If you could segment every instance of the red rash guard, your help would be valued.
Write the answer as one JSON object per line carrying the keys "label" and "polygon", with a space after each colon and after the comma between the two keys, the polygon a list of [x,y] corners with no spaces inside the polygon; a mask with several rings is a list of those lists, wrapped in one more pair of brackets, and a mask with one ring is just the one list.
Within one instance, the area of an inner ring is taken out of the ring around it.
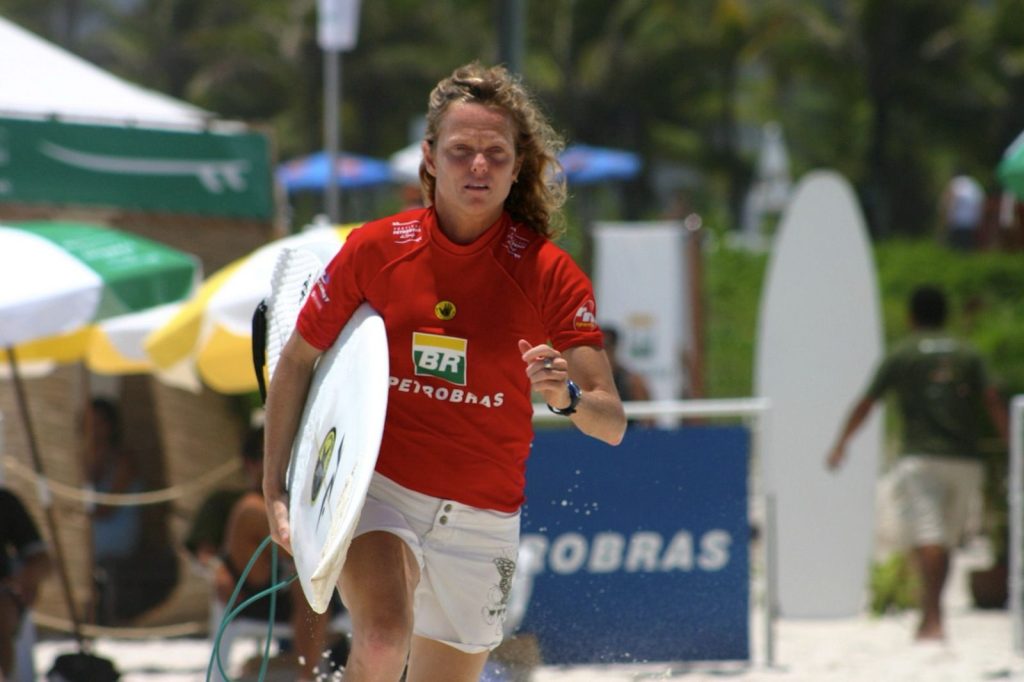
{"label": "red rash guard", "polygon": [[356,308],[365,300],[382,315],[388,336],[390,368],[389,404],[376,471],[410,489],[481,508],[510,512],[517,510],[524,500],[525,466],[533,435],[530,385],[517,343],[522,338],[535,345],[549,340],[558,349],[584,345],[602,347],[591,283],[566,252],[505,214],[472,244],[454,244],[439,230],[433,208],[411,210],[369,223],[352,233],[318,282],[300,314],[296,328],[305,340],[322,351],[330,347]]}

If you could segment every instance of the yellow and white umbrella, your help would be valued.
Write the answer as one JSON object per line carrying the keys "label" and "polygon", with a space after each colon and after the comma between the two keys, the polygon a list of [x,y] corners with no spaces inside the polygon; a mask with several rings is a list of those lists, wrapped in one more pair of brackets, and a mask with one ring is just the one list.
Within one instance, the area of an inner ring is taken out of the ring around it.
{"label": "yellow and white umbrella", "polygon": [[[13,347],[19,362],[31,370],[44,369],[56,363],[84,362],[96,372],[118,374],[146,371],[150,364],[143,352],[140,337],[125,339],[127,329],[153,317],[154,306],[162,310],[168,302],[189,298],[202,277],[199,258],[129,233],[91,224],[63,222],[34,222],[0,226],[0,348]],[[6,353],[0,349],[0,364],[6,360]],[[158,323],[152,322],[149,330],[155,329]]]}
{"label": "yellow and white umbrella", "polygon": [[[145,352],[144,341],[148,335],[166,324],[182,306],[181,302],[162,305],[148,310],[112,317],[69,333],[45,338],[19,346],[17,350],[19,361],[28,367],[28,373],[37,374],[48,372],[54,365],[82,361],[94,374],[119,375],[149,373],[160,374],[153,362]],[[178,383],[170,379],[169,383]]]}
{"label": "yellow and white umbrella", "polygon": [[195,297],[186,303],[161,327],[149,335],[144,342],[145,351],[164,379],[186,387],[196,388],[195,377],[217,392],[228,394],[246,393],[257,390],[251,350],[251,321],[256,306],[270,294],[273,269],[279,255],[286,248],[300,248],[313,252],[325,264],[332,258],[354,226],[320,227],[274,241],[231,263],[210,276],[199,288]]}

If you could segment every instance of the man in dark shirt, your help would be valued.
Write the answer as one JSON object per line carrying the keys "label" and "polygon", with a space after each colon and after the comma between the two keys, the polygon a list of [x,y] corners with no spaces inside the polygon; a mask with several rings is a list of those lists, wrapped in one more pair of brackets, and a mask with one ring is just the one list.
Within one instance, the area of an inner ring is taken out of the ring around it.
{"label": "man in dark shirt", "polygon": [[25,609],[34,604],[40,583],[51,569],[49,554],[32,519],[19,499],[7,489],[0,488],[0,546],[0,629],[0,678],[13,679],[16,673],[14,645]]}
{"label": "man in dark shirt", "polygon": [[915,289],[910,300],[911,336],[896,347],[880,364],[867,390],[851,412],[826,462],[832,470],[843,461],[847,442],[865,421],[874,403],[890,391],[896,396],[902,419],[902,441],[895,473],[895,495],[907,545],[911,548],[922,579],[921,621],[916,634],[918,640],[944,640],[941,594],[949,571],[950,550],[959,543],[971,516],[980,510],[984,472],[979,446],[980,426],[976,417],[979,405],[984,407],[1005,443],[1008,432],[1008,420],[1005,406],[989,381],[982,358],[969,346],[944,332],[948,306],[943,292],[929,285]]}

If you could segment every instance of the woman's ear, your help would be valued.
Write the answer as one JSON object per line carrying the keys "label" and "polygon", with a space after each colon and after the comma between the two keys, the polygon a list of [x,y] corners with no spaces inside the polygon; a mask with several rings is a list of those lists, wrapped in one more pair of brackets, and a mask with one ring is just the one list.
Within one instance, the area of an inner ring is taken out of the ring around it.
{"label": "woman's ear", "polygon": [[436,177],[436,168],[433,157],[433,152],[430,145],[426,139],[421,142],[421,151],[425,167],[428,173],[432,176]]}

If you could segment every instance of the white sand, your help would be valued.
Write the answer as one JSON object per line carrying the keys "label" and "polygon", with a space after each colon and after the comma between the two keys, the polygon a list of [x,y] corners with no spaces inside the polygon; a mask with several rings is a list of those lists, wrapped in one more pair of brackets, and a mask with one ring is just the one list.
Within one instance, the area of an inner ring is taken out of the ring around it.
{"label": "white sand", "polygon": [[[1008,611],[983,611],[972,609],[966,593],[966,572],[971,566],[970,558],[957,560],[946,595],[949,642],[945,645],[922,645],[911,642],[916,615],[907,613],[875,619],[868,616],[836,620],[779,620],[775,628],[775,666],[763,665],[764,642],[758,626],[753,627],[754,664],[645,664],[604,666],[540,667],[533,672],[532,682],[638,682],[644,680],[679,679],[694,682],[731,680],[741,682],[958,682],[1001,680],[1024,680],[1024,657],[1013,652],[1011,619]],[[204,639],[146,641],[101,640],[96,643],[96,653],[113,659],[125,682],[198,682],[204,680],[210,648]],[[58,653],[75,650],[72,641],[40,641],[36,650],[37,670],[46,671]],[[231,662],[238,663],[248,652],[237,646]]]}

